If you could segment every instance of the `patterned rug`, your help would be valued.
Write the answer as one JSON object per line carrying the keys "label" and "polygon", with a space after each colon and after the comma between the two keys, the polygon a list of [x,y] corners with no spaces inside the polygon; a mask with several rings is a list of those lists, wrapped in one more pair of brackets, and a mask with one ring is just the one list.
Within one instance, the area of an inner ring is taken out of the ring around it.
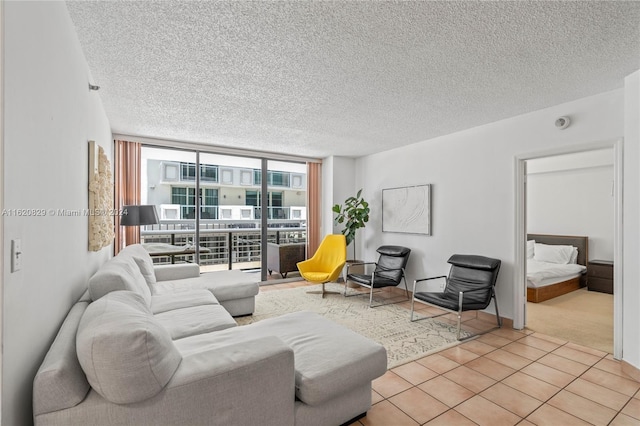
{"label": "patterned rug", "polygon": [[[432,318],[414,322],[410,322],[410,310],[394,304],[372,308],[368,306],[369,299],[368,295],[349,297],[345,297],[341,294],[326,294],[323,299],[320,294],[308,294],[308,290],[318,290],[321,286],[309,286],[295,288],[260,292],[256,297],[256,310],[252,316],[236,318],[239,325],[244,325],[264,319],[295,311],[311,311],[316,312],[356,332],[382,344],[387,350],[389,369],[420,358],[458,343],[455,336],[455,327]],[[326,284],[326,290],[341,291],[344,286],[336,284]],[[416,314],[415,318],[424,317]],[[381,298],[377,303],[385,301]]]}

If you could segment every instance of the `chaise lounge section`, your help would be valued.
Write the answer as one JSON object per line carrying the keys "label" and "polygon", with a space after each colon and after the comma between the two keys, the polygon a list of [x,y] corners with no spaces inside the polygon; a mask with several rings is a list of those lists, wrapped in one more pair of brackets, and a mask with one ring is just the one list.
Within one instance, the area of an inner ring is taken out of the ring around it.
{"label": "chaise lounge section", "polygon": [[[198,281],[197,277],[174,279],[184,274],[156,272],[143,253],[135,247],[125,250],[104,265],[89,281],[89,293],[72,307],[34,379],[33,400],[35,425],[106,425],[121,424],[154,425],[194,424],[203,425],[340,425],[366,412],[371,407],[371,381],[385,373],[387,359],[384,347],[315,313],[297,312],[239,327],[218,297],[234,302],[233,291],[222,284],[211,288],[214,278]],[[154,279],[159,288],[147,283]]]}

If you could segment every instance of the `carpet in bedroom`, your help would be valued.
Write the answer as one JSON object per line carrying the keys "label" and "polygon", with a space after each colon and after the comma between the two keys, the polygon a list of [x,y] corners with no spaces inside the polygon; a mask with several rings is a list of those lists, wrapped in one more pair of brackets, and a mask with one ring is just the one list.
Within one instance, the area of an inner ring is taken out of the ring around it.
{"label": "carpet in bedroom", "polygon": [[584,288],[540,303],[527,303],[527,328],[547,335],[556,337],[609,353],[613,352],[613,295],[590,291]]}
{"label": "carpet in bedroom", "polygon": [[[341,294],[326,294],[323,299],[320,294],[308,294],[308,290],[317,290],[320,286],[305,286],[289,289],[262,291],[256,296],[256,310],[252,316],[235,318],[239,325],[244,325],[264,319],[303,310],[316,312],[381,344],[387,349],[388,368],[392,368],[423,357],[434,351],[438,351],[457,344],[454,326],[433,318],[415,322],[410,322],[410,310],[394,304],[372,308],[368,306],[368,295],[345,297]],[[327,290],[338,291],[343,290],[343,285],[326,284]]]}

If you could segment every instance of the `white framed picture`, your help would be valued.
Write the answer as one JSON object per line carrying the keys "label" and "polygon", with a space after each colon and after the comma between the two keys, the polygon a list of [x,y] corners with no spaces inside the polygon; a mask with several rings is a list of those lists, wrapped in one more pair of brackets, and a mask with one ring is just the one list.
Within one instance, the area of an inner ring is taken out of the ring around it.
{"label": "white framed picture", "polygon": [[431,235],[431,184],[420,185],[385,189],[382,190],[382,227],[383,232],[410,233],[417,234]]}

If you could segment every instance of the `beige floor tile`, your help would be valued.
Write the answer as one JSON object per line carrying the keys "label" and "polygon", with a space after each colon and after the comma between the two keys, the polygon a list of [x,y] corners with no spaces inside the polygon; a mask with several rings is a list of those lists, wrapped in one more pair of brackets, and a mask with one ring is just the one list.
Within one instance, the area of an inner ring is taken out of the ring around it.
{"label": "beige floor tile", "polygon": [[478,393],[492,385],[497,381],[475,371],[465,366],[461,366],[444,374],[443,376],[472,391],[473,392]]}
{"label": "beige floor tile", "polygon": [[552,353],[550,353],[536,361],[540,363],[572,375],[578,377],[590,368],[590,367],[584,364],[574,361],[568,359]]}
{"label": "beige floor tile", "polygon": [[442,376],[439,376],[418,386],[419,388],[440,401],[450,407],[454,407],[464,401],[474,396],[474,393],[462,386]]}
{"label": "beige floor tile", "polygon": [[633,396],[640,388],[640,383],[637,382],[631,379],[624,378],[614,374],[595,368],[591,368],[580,377],[593,383],[598,384],[607,388],[625,394],[623,395]]}
{"label": "beige floor tile", "polygon": [[461,345],[458,345],[440,352],[438,354],[458,363],[463,364],[479,357],[480,356],[468,350],[464,349]]}
{"label": "beige floor tile", "polygon": [[389,401],[383,401],[376,404],[368,411],[366,416],[359,421],[364,425],[369,426],[388,426],[392,425],[397,426],[414,426],[419,424],[416,421],[412,419]]}
{"label": "beige floor tile", "polygon": [[501,349],[488,353],[485,357],[493,360],[514,369],[518,370],[530,364],[532,361],[528,359]]}
{"label": "beige floor tile", "polygon": [[428,426],[476,426],[478,425],[453,409],[448,411],[436,418],[429,422],[424,425]]}
{"label": "beige floor tile", "polygon": [[385,399],[384,398],[384,397],[372,389],[372,404],[375,404]]}
{"label": "beige floor tile", "polygon": [[583,420],[596,425],[606,425],[617,415],[617,411],[610,409],[599,404],[595,404],[589,400],[565,390],[562,390],[548,401],[548,404]]}
{"label": "beige floor tile", "polygon": [[475,340],[470,340],[460,345],[462,348],[472,352],[478,355],[484,355],[495,350],[495,347],[479,341]]}
{"label": "beige floor tile", "polygon": [[515,425],[520,422],[521,418],[513,413],[480,396],[475,396],[457,406],[455,410],[479,425],[484,426]]}
{"label": "beige floor tile", "polygon": [[620,411],[630,399],[630,397],[591,382],[578,378],[567,386],[565,389],[575,394],[583,397],[617,411]]}
{"label": "beige floor tile", "polygon": [[517,372],[502,381],[502,383],[507,385],[528,395],[543,402],[545,402],[560,390],[561,388],[558,387],[528,375],[521,372]]}
{"label": "beige floor tile", "polygon": [[496,383],[496,384],[487,389],[480,394],[483,397],[506,409],[522,418],[526,417],[540,406],[542,402],[534,398],[501,383]]}
{"label": "beige floor tile", "polygon": [[417,362],[411,362],[395,368],[391,370],[399,376],[414,385],[422,383],[433,378],[439,374]]}
{"label": "beige floor tile", "polygon": [[559,338],[540,333],[536,332],[532,334],[532,336],[541,339],[546,340],[550,342],[555,343],[561,346],[569,342],[566,342],[568,341]]}
{"label": "beige floor tile", "polygon": [[519,424],[518,422],[518,426],[536,426],[535,424],[525,419],[523,419]]}
{"label": "beige floor tile", "polygon": [[612,421],[609,425],[610,426],[637,426],[640,424],[638,420],[632,417],[628,416],[624,414],[618,414]]}
{"label": "beige floor tile", "polygon": [[458,367],[460,364],[454,361],[439,354],[435,354],[422,358],[416,361],[420,364],[440,374],[441,374]]}
{"label": "beige floor tile", "polygon": [[567,348],[569,348],[577,350],[590,354],[600,358],[603,358],[610,354],[606,353],[608,352],[605,352],[592,348],[574,343],[569,341],[566,345]]}
{"label": "beige floor tile", "polygon": [[547,404],[544,404],[525,419],[538,426],[590,426],[591,424],[554,407]]}
{"label": "beige floor tile", "polygon": [[623,372],[622,367],[622,363],[619,361],[607,358],[600,361],[594,365],[594,367],[625,378],[631,379],[627,374]]}
{"label": "beige floor tile", "polygon": [[513,341],[518,340],[526,336],[522,331],[506,328],[502,327],[504,328],[501,328],[491,332],[490,334],[509,339]]}
{"label": "beige floor tile", "polygon": [[521,372],[529,375],[561,388],[566,386],[577,378],[571,375],[547,366],[541,363],[535,362],[522,369]]}
{"label": "beige floor tile", "polygon": [[477,341],[499,348],[508,344],[512,343],[512,340],[496,335],[492,333],[487,333],[477,338]]}
{"label": "beige floor tile", "polygon": [[389,399],[390,402],[399,408],[418,423],[422,424],[438,416],[448,410],[449,407],[416,387],[414,387]]}
{"label": "beige floor tile", "polygon": [[561,344],[557,343],[547,340],[539,338],[534,335],[529,335],[531,336],[526,336],[518,341],[518,342],[547,352],[551,352],[561,346]]}
{"label": "beige floor tile", "polygon": [[621,412],[626,415],[632,417],[636,419],[640,422],[640,400],[635,398],[632,398],[624,408]]}
{"label": "beige floor tile", "polygon": [[517,371],[502,364],[485,357],[481,357],[469,362],[464,365],[495,380],[502,380]]}
{"label": "beige floor tile", "polygon": [[384,375],[376,379],[372,383],[372,389],[385,398],[388,398],[412,387],[412,384],[391,371],[387,371]]}
{"label": "beige floor tile", "polygon": [[504,350],[518,355],[519,355],[532,361],[534,361],[546,355],[547,353],[546,351],[535,348],[531,346],[526,345],[519,342],[514,342],[501,348]]}
{"label": "beige floor tile", "polygon": [[555,354],[566,358],[572,360],[582,363],[586,365],[592,366],[603,358],[592,354],[575,349],[566,345],[560,347],[553,352]]}

